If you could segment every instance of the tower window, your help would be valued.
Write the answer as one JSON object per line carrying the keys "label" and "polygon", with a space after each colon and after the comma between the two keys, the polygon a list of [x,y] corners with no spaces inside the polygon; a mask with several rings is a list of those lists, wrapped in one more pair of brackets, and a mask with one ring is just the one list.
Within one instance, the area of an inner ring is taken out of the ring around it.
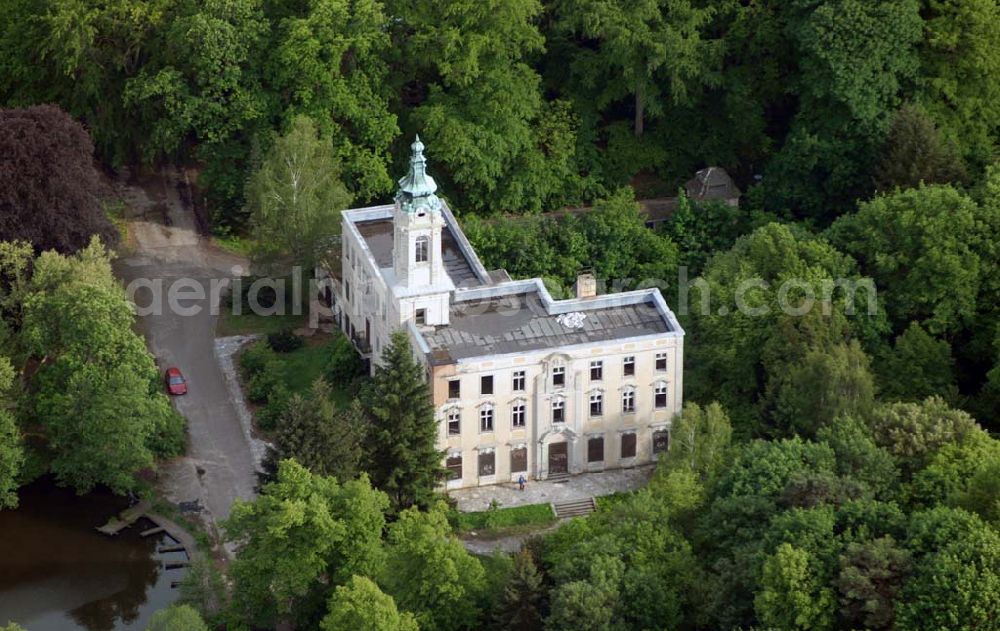
{"label": "tower window", "polygon": [[429,259],[429,238],[425,236],[421,236],[416,238],[415,247],[415,263],[426,263]]}

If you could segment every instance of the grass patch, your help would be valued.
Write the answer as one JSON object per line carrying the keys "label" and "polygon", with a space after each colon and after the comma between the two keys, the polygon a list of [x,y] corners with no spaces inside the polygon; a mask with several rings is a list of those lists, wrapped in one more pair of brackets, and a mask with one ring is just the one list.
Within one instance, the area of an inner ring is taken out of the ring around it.
{"label": "grass patch", "polygon": [[555,522],[556,518],[550,504],[535,504],[529,505],[505,508],[496,507],[480,512],[454,512],[452,516],[453,526],[457,532],[481,531],[493,534],[514,529],[524,530],[547,526]]}
{"label": "grass patch", "polygon": [[[290,392],[303,394],[310,389],[315,380],[323,376],[328,366],[333,350],[334,339],[328,335],[318,336],[307,339],[305,344],[298,349],[288,353],[281,353],[277,355],[283,366],[283,379],[285,384]],[[331,390],[331,397],[338,406],[343,406],[349,404],[353,397],[353,393],[344,388],[347,384],[334,384]]]}
{"label": "grass patch", "polygon": [[266,334],[303,327],[307,321],[307,317],[305,313],[298,315],[280,315],[264,316],[245,312],[238,315],[232,313],[232,309],[224,305],[218,318],[216,336],[223,337],[235,335]]}

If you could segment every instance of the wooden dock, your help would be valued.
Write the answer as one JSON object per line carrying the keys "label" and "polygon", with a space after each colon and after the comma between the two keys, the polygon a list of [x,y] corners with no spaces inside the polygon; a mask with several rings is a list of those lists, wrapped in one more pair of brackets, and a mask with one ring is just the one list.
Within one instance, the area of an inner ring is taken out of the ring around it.
{"label": "wooden dock", "polygon": [[155,526],[155,527],[145,530],[140,533],[140,536],[144,538],[147,537],[165,532],[165,528],[159,526]]}
{"label": "wooden dock", "polygon": [[113,517],[104,525],[96,528],[98,531],[109,536],[114,536],[118,534],[123,530],[129,527],[139,519],[145,516],[151,509],[151,504],[144,500],[125,510],[117,516]]}
{"label": "wooden dock", "polygon": [[[188,561],[164,562],[164,568],[168,570],[182,569],[188,567],[191,559],[198,554],[196,542],[194,538],[189,532],[173,521],[153,512],[150,502],[142,501],[134,506],[127,509],[118,515],[109,519],[106,524],[96,528],[100,532],[109,536],[115,536],[143,517],[153,523],[155,526],[141,532],[139,536],[146,537],[165,533],[177,543],[158,546],[157,554],[177,552],[183,552],[187,557]],[[175,588],[180,585],[180,581],[172,581],[170,587]]]}

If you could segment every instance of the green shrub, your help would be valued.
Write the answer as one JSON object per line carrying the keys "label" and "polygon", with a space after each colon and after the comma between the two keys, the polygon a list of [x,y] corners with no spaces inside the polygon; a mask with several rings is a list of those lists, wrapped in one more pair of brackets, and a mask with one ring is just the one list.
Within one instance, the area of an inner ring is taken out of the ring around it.
{"label": "green shrub", "polygon": [[262,342],[257,342],[242,352],[239,358],[239,365],[242,377],[248,381],[264,369],[265,365],[275,358],[275,353],[268,345]]}
{"label": "green shrub", "polygon": [[267,337],[267,345],[274,351],[278,353],[288,353],[296,350],[302,347],[304,343],[303,339],[288,329],[280,331],[271,333]]}
{"label": "green shrub", "polygon": [[274,392],[279,388],[285,388],[282,363],[275,358],[264,363],[263,368],[259,370],[249,378],[247,396],[250,401],[257,404],[267,403],[272,397]]}
{"label": "green shrub", "polygon": [[329,358],[326,363],[325,378],[330,385],[336,387],[348,386],[364,373],[363,361],[345,335],[338,334],[329,346],[330,350]]}

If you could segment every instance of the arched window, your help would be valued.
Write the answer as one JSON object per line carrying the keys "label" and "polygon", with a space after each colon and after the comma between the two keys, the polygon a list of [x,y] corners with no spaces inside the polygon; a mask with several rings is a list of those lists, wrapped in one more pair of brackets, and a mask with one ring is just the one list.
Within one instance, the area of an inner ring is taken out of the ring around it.
{"label": "arched window", "polygon": [[426,236],[419,236],[415,242],[415,263],[426,263],[429,259],[429,238]]}
{"label": "arched window", "polygon": [[667,383],[662,381],[656,383],[654,387],[654,405],[655,409],[665,409],[667,406]]}
{"label": "arched window", "polygon": [[511,406],[511,422],[512,428],[524,428],[526,425],[526,409],[524,399],[516,399]]}
{"label": "arched window", "polygon": [[490,404],[486,404],[480,407],[480,428],[481,432],[492,432],[494,428],[494,407]]}
{"label": "arched window", "polygon": [[635,390],[631,387],[625,388],[622,393],[622,413],[635,413]]}
{"label": "arched window", "polygon": [[590,405],[590,417],[599,417],[603,415],[603,392],[599,390],[595,390],[590,393],[589,399]]}

